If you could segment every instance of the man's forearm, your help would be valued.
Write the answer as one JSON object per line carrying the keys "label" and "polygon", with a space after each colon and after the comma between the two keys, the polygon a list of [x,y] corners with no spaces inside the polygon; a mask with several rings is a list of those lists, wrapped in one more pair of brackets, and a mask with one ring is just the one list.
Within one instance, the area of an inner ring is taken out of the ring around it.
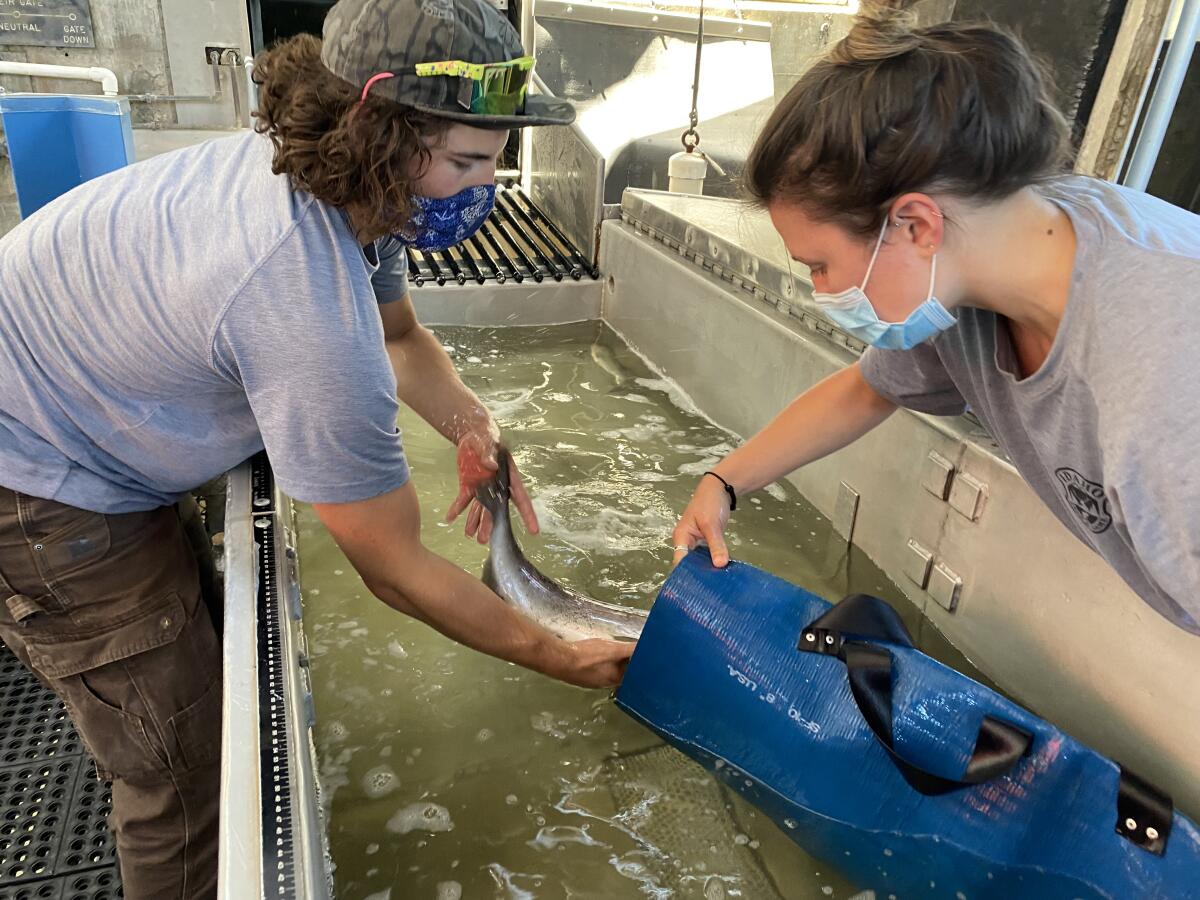
{"label": "man's forearm", "polygon": [[416,412],[446,438],[456,445],[465,433],[486,431],[499,434],[490,414],[474,394],[461,380],[449,356],[437,338],[426,328],[416,325],[402,337],[386,343],[397,382],[397,395],[402,402]]}
{"label": "man's forearm", "polygon": [[403,584],[389,581],[368,586],[374,594],[390,606],[424,622],[446,636],[476,650],[558,678],[567,667],[568,649],[563,641],[504,602],[479,581],[441,557],[427,550],[421,550],[421,559],[405,561]]}

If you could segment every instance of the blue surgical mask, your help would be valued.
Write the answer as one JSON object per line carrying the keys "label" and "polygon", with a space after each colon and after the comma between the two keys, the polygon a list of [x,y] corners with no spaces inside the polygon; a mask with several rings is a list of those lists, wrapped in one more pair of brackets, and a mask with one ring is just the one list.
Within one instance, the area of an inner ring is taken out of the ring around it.
{"label": "blue surgical mask", "polygon": [[881,320],[866,295],[865,289],[881,247],[888,223],[886,218],[861,286],[849,288],[836,294],[813,292],[813,298],[826,316],[836,325],[864,342],[880,348],[908,350],[954,325],[957,319],[933,296],[934,281],[936,273],[936,253],[931,259],[931,271],[929,288],[926,300],[901,323],[887,323]]}
{"label": "blue surgical mask", "polygon": [[495,203],[496,189],[492,183],[468,188],[453,196],[446,198],[413,197],[414,211],[408,232],[395,234],[398,240],[422,252],[443,250],[458,244],[478,231],[489,215]]}

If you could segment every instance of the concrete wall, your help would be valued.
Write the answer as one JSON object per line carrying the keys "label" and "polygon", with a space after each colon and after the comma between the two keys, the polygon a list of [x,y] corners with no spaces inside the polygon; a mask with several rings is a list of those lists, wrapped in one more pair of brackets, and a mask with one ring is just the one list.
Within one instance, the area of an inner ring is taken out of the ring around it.
{"label": "concrete wall", "polygon": [[[61,48],[0,45],[0,59],[71,66],[102,66],[116,73],[120,94],[212,94],[212,78],[205,64],[205,45],[237,46],[249,54],[249,33],[244,0],[89,0],[95,37],[95,48]],[[231,88],[231,70],[223,72],[224,95],[219,102],[131,102],[135,129],[169,129],[177,127],[227,128],[235,126]],[[99,84],[82,81],[0,75],[0,89],[9,92],[99,93]],[[7,152],[0,143],[0,236],[19,221]]]}

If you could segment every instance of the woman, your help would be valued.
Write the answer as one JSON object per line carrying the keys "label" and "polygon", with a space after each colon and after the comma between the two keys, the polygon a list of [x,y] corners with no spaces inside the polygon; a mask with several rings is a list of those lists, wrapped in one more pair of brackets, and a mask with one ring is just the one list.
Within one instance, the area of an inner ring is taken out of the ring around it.
{"label": "woman", "polygon": [[[632,647],[608,641],[565,642],[513,611],[480,582],[421,546],[419,511],[396,423],[399,397],[457,445],[461,487],[449,517],[459,514],[496,467],[497,426],[460,379],[436,338],[416,323],[406,286],[404,246],[447,247],[479,228],[493,203],[495,162],[512,127],[571,121],[569,105],[524,96],[531,66],[514,31],[487,0],[343,0],[326,19],[324,43],[301,36],[262,55],[254,73],[261,86],[258,130],[189,148],[97,178],[42,209],[0,240],[0,627],[0,637],[62,698],[103,774],[114,779],[112,816],[127,899],[215,897],[221,710],[220,646],[177,504],[186,492],[265,447],[282,490],[313,507],[370,588],[384,602],[479,650],[585,687],[617,683]],[[537,527],[524,489],[515,498],[529,528]]]}
{"label": "woman", "polygon": [[1091,178],[1065,175],[1066,123],[1052,103],[1045,79],[1019,40],[991,27],[952,23],[914,29],[892,3],[867,6],[846,38],[802,77],[770,117],[747,162],[746,180],[753,198],[767,209],[792,258],[810,267],[815,301],[833,322],[871,345],[861,360],[804,392],[766,428],[703,477],[675,530],[676,558],[704,539],[719,566],[729,560],[722,536],[732,500],[855,441],[901,407],[939,415],[958,415],[970,406],[1054,515],[1108,562],[1151,607],[1183,628],[1200,634],[1200,469],[1193,450],[1200,442],[1200,403],[1191,385],[1200,339],[1200,218],[1147,195]]}

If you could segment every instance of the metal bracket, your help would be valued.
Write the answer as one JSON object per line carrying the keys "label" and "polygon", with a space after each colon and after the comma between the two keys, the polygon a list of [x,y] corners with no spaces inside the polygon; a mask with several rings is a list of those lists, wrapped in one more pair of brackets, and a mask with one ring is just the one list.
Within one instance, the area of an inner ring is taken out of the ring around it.
{"label": "metal bracket", "polygon": [[949,495],[949,504],[956,511],[971,521],[977,520],[981,514],[983,506],[987,493],[987,485],[963,471],[954,478]]}
{"label": "metal bracket", "polygon": [[933,568],[929,577],[928,592],[935,601],[949,612],[955,612],[960,596],[963,583],[960,577],[943,563],[939,562]]}
{"label": "metal bracket", "polygon": [[922,486],[930,493],[943,502],[947,499],[955,469],[953,462],[935,451],[930,451],[924,465],[922,473]]}
{"label": "metal bracket", "polygon": [[904,571],[907,577],[923,590],[928,585],[933,556],[932,552],[911,538],[908,542],[908,553],[905,558]]}

